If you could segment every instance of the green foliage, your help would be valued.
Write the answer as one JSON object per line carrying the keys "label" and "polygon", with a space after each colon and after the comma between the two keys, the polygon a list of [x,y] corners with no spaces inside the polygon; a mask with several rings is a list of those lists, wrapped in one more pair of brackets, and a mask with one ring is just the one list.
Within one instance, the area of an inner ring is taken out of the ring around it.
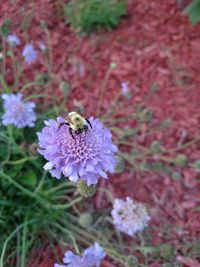
{"label": "green foliage", "polygon": [[[36,129],[40,128],[43,118],[48,116],[44,114],[37,121],[36,128],[22,129],[17,129],[11,126],[7,127],[0,126],[0,139],[1,151],[0,155],[1,159],[0,164],[0,260],[0,266],[11,266],[10,261],[17,263],[13,266],[28,266],[28,260],[32,250],[37,249],[47,242],[52,244],[56,247],[57,243],[62,248],[64,243],[66,248],[66,244],[73,243],[76,250],[77,244],[85,247],[92,244],[95,241],[99,242],[105,249],[108,249],[108,254],[117,262],[123,264],[125,261],[125,257],[119,253],[119,248],[110,246],[113,244],[117,244],[115,235],[111,228],[106,224],[98,225],[98,231],[92,226],[93,218],[89,212],[88,212],[82,197],[77,195],[76,186],[67,179],[56,180],[51,177],[50,174],[43,170],[44,162],[41,157],[37,155],[34,149],[36,136]],[[88,187],[84,184],[82,184],[84,196],[93,195],[96,191],[94,186]],[[54,112],[49,110],[48,113],[57,116]],[[95,217],[97,219],[102,216],[100,214]],[[74,205],[79,203],[79,209]],[[79,210],[87,211],[81,214]],[[86,231],[89,226],[90,230]],[[24,133],[29,132],[29,134]]]}
{"label": "green foliage", "polygon": [[172,246],[169,244],[164,244],[159,248],[160,250],[160,254],[164,259],[169,260],[172,258],[173,258],[174,254],[174,250]]}
{"label": "green foliage", "polygon": [[115,172],[118,173],[122,173],[124,171],[125,167],[125,162],[124,158],[123,158],[119,156],[117,157],[117,161],[118,159],[117,164],[115,168]]}
{"label": "green foliage", "polygon": [[200,160],[196,160],[194,164],[194,167],[197,172],[200,172]]}
{"label": "green foliage", "polygon": [[153,141],[150,147],[151,152],[154,154],[158,154],[162,152],[163,150],[162,146],[161,145],[158,141]]}
{"label": "green foliage", "polygon": [[89,33],[100,30],[103,28],[109,30],[115,27],[119,24],[119,21],[122,16],[126,15],[127,9],[127,5],[126,0],[72,0],[64,6],[64,12],[67,18],[67,22],[71,24],[73,28],[79,29],[84,32]]}
{"label": "green foliage", "polygon": [[190,20],[192,24],[195,24],[199,22],[200,20],[200,0],[193,0],[191,4],[187,6],[185,10],[184,11],[189,17]]}
{"label": "green foliage", "polygon": [[11,22],[10,19],[8,19],[4,20],[4,21],[0,28],[1,35],[5,37],[9,34],[10,30],[10,26]]}
{"label": "green foliage", "polygon": [[172,175],[172,179],[175,181],[177,181],[181,179],[182,177],[180,173],[178,172],[173,172]]}
{"label": "green foliage", "polygon": [[145,172],[151,171],[158,172],[169,173],[170,171],[170,167],[167,166],[167,165],[160,161],[156,161],[151,163],[145,162],[141,163],[140,166],[140,170],[143,171],[147,171]]}
{"label": "green foliage", "polygon": [[143,123],[144,122],[148,123],[152,121],[153,117],[153,112],[148,108],[139,108],[138,112],[135,115],[135,119],[139,122]]}

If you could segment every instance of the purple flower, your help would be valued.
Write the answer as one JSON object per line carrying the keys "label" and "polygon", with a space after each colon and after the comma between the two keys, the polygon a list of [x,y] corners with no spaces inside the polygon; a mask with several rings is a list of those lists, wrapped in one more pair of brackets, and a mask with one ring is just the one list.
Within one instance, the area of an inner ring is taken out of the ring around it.
{"label": "purple flower", "polygon": [[20,93],[16,94],[2,94],[1,98],[5,101],[3,105],[5,110],[4,116],[3,114],[2,121],[3,125],[7,125],[12,124],[16,127],[19,128],[23,128],[26,126],[33,127],[35,124],[36,116],[34,111],[35,105],[35,104],[31,102],[27,102],[25,103],[22,99],[23,95]]}
{"label": "purple flower", "polygon": [[73,137],[69,131],[69,126],[64,125],[59,128],[60,123],[64,122],[64,118],[58,117],[56,121],[51,119],[45,122],[46,125],[43,129],[41,133],[38,133],[40,150],[38,150],[48,162],[45,164],[44,169],[49,170],[52,176],[61,179],[61,173],[70,180],[76,183],[80,178],[86,181],[88,186],[97,183],[100,177],[108,178],[106,172],[114,172],[116,161],[115,152],[117,152],[117,147],[112,142],[112,135],[108,129],[104,127],[100,121],[91,117],[89,120],[92,126],[88,131],[78,134],[73,133]]}
{"label": "purple flower", "polygon": [[27,44],[24,48],[22,52],[22,56],[24,57],[27,64],[30,64],[36,60],[37,56],[37,54],[32,44]]}
{"label": "purple flower", "polygon": [[42,49],[40,50],[44,52],[46,49],[46,47],[44,43],[43,42],[39,42],[39,48]]}
{"label": "purple flower", "polygon": [[15,35],[8,35],[6,39],[8,43],[14,47],[18,45],[20,45],[21,42],[20,42],[19,38]]}
{"label": "purple flower", "polygon": [[93,246],[91,246],[84,251],[83,254],[83,258],[85,258],[85,261],[89,262],[91,266],[92,267],[94,266],[99,267],[102,259],[104,258],[106,254],[100,245],[96,242],[95,242]]}
{"label": "purple flower", "polygon": [[134,203],[132,199],[128,197],[127,196],[126,200],[119,199],[115,199],[112,212],[111,213],[113,218],[113,222],[116,227],[119,231],[123,232],[130,236],[132,236],[138,232],[140,232],[144,230],[144,229],[147,225],[150,219],[150,217],[147,212],[146,207],[141,203]]}
{"label": "purple flower", "polygon": [[82,256],[78,256],[73,253],[74,252],[68,251],[65,253],[65,257],[63,259],[64,265],[56,264],[54,264],[54,267],[99,267],[102,259],[106,256],[106,254],[101,246],[96,242],[94,244],[88,248],[83,252]]}
{"label": "purple flower", "polygon": [[122,82],[121,85],[122,94],[125,95],[129,93],[130,92],[129,87],[127,82]]}

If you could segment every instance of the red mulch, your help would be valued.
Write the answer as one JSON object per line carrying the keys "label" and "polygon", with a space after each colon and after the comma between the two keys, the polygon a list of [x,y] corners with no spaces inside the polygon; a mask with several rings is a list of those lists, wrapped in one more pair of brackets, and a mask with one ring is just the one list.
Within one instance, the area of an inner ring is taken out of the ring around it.
{"label": "red mulch", "polygon": [[[149,136],[145,136],[149,125],[142,124],[141,133],[136,142],[147,146],[154,140],[159,140],[166,148],[174,148],[179,143],[184,143],[199,135],[200,131],[200,114],[199,110],[200,96],[200,77],[199,73],[200,59],[200,25],[192,26],[187,17],[183,15],[174,0],[136,0],[130,1],[128,15],[117,29],[113,31],[89,36],[76,36],[74,32],[67,27],[62,19],[58,20],[60,12],[54,1],[46,0],[29,1],[19,0],[12,3],[8,1],[1,2],[0,18],[12,18],[12,31],[22,37],[24,33],[20,29],[21,23],[30,20],[32,25],[28,30],[29,38],[36,47],[41,40],[46,44],[46,37],[41,27],[41,22],[45,21],[51,34],[54,60],[53,71],[59,78],[70,82],[71,92],[68,101],[69,106],[74,99],[80,100],[85,107],[87,114],[94,114],[98,105],[100,92],[102,88],[102,83],[111,62],[115,62],[118,66],[110,75],[101,107],[101,114],[107,111],[115,95],[119,93],[121,82],[127,81],[134,96],[131,100],[121,100],[118,107],[118,115],[128,116],[130,111],[136,104],[140,104],[151,109],[154,115],[151,125],[155,125],[167,118],[172,118],[172,127],[159,131]],[[125,173],[121,175],[113,176],[108,185],[117,197],[131,196],[135,199],[146,203],[151,209],[153,219],[151,223],[152,228],[156,228],[153,238],[154,244],[163,243],[166,239],[162,231],[164,227],[170,227],[170,233],[166,240],[178,246],[185,239],[193,240],[200,238],[200,213],[194,209],[200,205],[200,188],[199,177],[190,166],[182,170],[182,179],[178,181],[172,180],[169,175],[141,172]],[[180,152],[188,155],[191,162],[200,158],[200,144],[198,143]],[[30,79],[40,70],[44,72],[46,68],[40,58],[36,63],[27,69]],[[154,94],[151,90],[154,85],[160,89]],[[103,205],[101,196],[97,196],[98,205]],[[59,97],[62,93],[59,88],[55,88]]]}

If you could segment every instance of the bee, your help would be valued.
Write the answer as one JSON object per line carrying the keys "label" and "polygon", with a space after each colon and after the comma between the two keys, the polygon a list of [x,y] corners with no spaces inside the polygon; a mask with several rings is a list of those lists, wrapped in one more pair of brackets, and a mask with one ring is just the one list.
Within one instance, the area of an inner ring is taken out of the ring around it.
{"label": "bee", "polygon": [[71,112],[66,115],[63,116],[65,120],[64,122],[60,123],[58,129],[64,125],[68,125],[69,127],[69,132],[73,139],[75,140],[74,134],[76,134],[78,135],[89,130],[89,125],[92,130],[92,126],[89,120],[88,119],[83,117],[82,115],[79,107],[74,107],[74,111]]}

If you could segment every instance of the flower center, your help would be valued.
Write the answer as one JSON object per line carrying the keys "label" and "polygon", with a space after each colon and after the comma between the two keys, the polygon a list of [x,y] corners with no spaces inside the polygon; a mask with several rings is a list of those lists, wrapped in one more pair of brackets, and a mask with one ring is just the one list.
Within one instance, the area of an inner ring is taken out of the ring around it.
{"label": "flower center", "polygon": [[19,118],[23,117],[25,112],[25,108],[23,104],[19,103],[17,104],[12,107],[13,109],[13,113],[14,117],[19,119]]}
{"label": "flower center", "polygon": [[77,135],[74,131],[72,132],[73,136],[70,134],[68,126],[63,126],[60,130],[59,135],[60,133],[61,145],[63,152],[64,153],[68,152],[69,153],[75,158],[79,160],[83,160],[96,157],[99,153],[100,151],[98,142],[94,141],[96,140],[95,130],[92,130],[78,134]]}

